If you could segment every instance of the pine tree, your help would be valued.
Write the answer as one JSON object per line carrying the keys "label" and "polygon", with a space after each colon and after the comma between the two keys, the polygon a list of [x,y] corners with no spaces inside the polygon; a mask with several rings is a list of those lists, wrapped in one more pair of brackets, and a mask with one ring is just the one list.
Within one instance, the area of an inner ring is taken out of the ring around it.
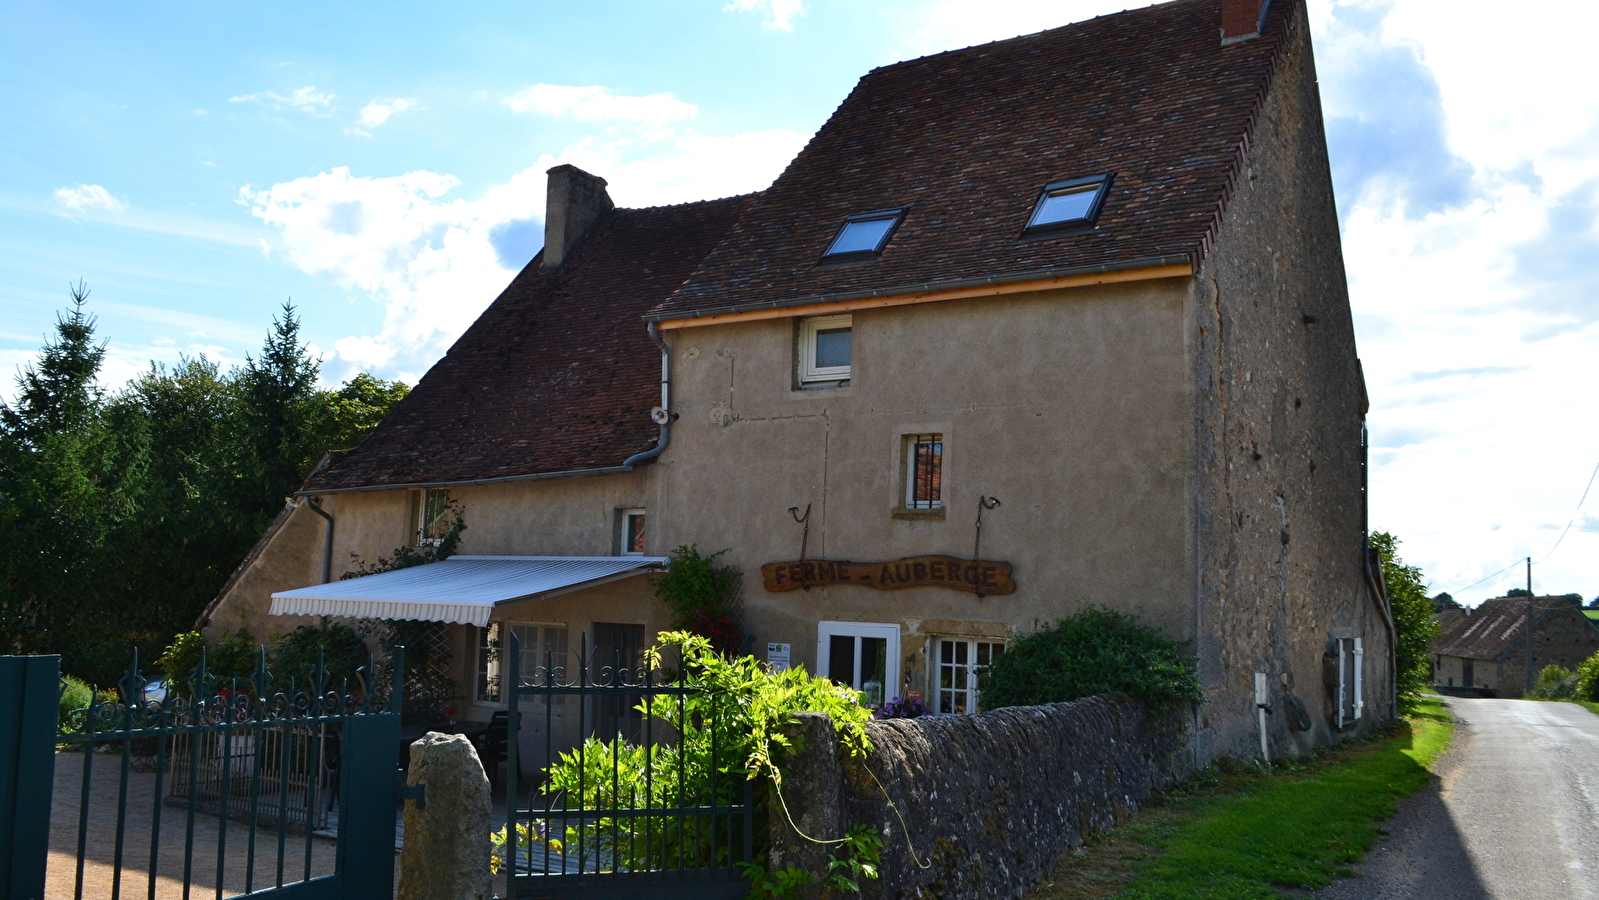
{"label": "pine tree", "polygon": [[106,416],[106,398],[96,382],[106,346],[94,343],[95,319],[86,312],[88,289],[81,283],[72,289],[72,307],[58,318],[55,337],[45,345],[38,361],[20,373],[16,405],[0,405],[0,644],[11,650],[62,652],[68,669],[99,678],[108,673],[92,671],[98,649],[120,641],[111,561],[123,543],[118,536],[134,518],[145,471],[145,432],[137,423],[118,430]]}
{"label": "pine tree", "polygon": [[300,338],[300,322],[291,303],[285,303],[264,343],[259,359],[248,357],[237,378],[239,417],[249,444],[246,448],[242,500],[258,515],[258,528],[264,525],[307,475],[323,449],[318,438],[322,430],[325,405],[315,386],[321,367]]}

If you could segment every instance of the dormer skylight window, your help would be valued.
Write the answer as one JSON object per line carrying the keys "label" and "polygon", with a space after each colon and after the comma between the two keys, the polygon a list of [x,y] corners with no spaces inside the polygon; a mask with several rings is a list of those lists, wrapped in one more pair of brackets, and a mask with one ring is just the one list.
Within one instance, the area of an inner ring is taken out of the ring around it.
{"label": "dormer skylight window", "polygon": [[881,252],[904,216],[905,209],[894,209],[854,215],[849,217],[823,255],[824,261],[834,261],[874,257]]}
{"label": "dormer skylight window", "polygon": [[1027,233],[1033,233],[1067,229],[1092,224],[1099,213],[1111,180],[1111,175],[1100,175],[1057,182],[1045,186],[1026,227]]}

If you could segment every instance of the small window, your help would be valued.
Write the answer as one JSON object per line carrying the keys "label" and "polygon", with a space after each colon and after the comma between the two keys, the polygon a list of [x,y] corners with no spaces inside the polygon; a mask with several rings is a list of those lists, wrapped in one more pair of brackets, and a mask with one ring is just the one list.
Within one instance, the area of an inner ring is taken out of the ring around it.
{"label": "small window", "polygon": [[437,546],[448,532],[452,523],[449,513],[449,498],[447,489],[437,488],[423,490],[419,499],[417,527],[417,545]]}
{"label": "small window", "polygon": [[866,258],[876,256],[881,252],[903,217],[904,209],[898,209],[855,215],[849,217],[823,255],[824,260],[835,261],[843,259]]}
{"label": "small window", "polygon": [[805,318],[800,322],[799,348],[799,379],[802,384],[833,383],[845,382],[851,377],[852,354],[852,318],[848,315]]}
{"label": "small window", "polygon": [[941,434],[917,434],[904,436],[905,497],[904,508],[910,510],[930,510],[942,508],[942,450],[943,438]]}
{"label": "small window", "polygon": [[1090,224],[1097,218],[1111,179],[1109,174],[1058,182],[1045,186],[1025,229],[1029,232],[1049,231]]}
{"label": "small window", "polygon": [[980,693],[982,686],[984,668],[991,665],[1004,651],[1004,643],[953,638],[939,638],[937,643],[936,696],[935,712],[946,714],[972,714],[980,711]]}
{"label": "small window", "polygon": [[643,555],[645,548],[646,509],[627,509],[621,511],[619,555]]}

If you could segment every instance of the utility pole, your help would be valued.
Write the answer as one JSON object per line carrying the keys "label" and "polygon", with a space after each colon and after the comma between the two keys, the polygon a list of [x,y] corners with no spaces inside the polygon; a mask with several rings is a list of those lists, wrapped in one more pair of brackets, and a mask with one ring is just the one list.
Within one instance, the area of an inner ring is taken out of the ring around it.
{"label": "utility pole", "polygon": [[1534,661],[1533,632],[1534,623],[1533,619],[1534,607],[1532,589],[1532,579],[1531,560],[1529,555],[1526,559],[1527,576],[1526,627],[1526,692],[1524,696],[1530,696],[1533,689],[1535,676],[1533,671]]}

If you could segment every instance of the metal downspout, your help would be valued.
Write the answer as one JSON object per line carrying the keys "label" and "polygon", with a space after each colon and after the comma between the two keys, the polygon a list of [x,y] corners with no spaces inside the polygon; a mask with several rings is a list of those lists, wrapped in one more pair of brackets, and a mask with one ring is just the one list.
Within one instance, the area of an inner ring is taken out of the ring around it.
{"label": "metal downspout", "polygon": [[670,350],[660,335],[654,321],[648,323],[648,334],[661,350],[661,399],[658,413],[652,413],[652,417],[660,427],[660,436],[655,447],[632,456],[623,461],[623,467],[631,469],[638,465],[655,459],[661,455],[669,444],[671,423],[678,416],[670,411]]}
{"label": "metal downspout", "polygon": [[315,513],[324,519],[327,524],[324,550],[322,583],[331,583],[331,566],[335,521],[333,516],[322,508],[320,497],[313,496],[308,498],[308,507]]}
{"label": "metal downspout", "polygon": [[1378,573],[1374,572],[1372,565],[1373,551],[1368,542],[1362,555],[1368,584],[1378,602],[1378,607],[1389,638],[1390,672],[1390,695],[1392,716],[1398,717],[1397,693],[1397,632],[1389,610],[1386,595],[1378,580]]}

